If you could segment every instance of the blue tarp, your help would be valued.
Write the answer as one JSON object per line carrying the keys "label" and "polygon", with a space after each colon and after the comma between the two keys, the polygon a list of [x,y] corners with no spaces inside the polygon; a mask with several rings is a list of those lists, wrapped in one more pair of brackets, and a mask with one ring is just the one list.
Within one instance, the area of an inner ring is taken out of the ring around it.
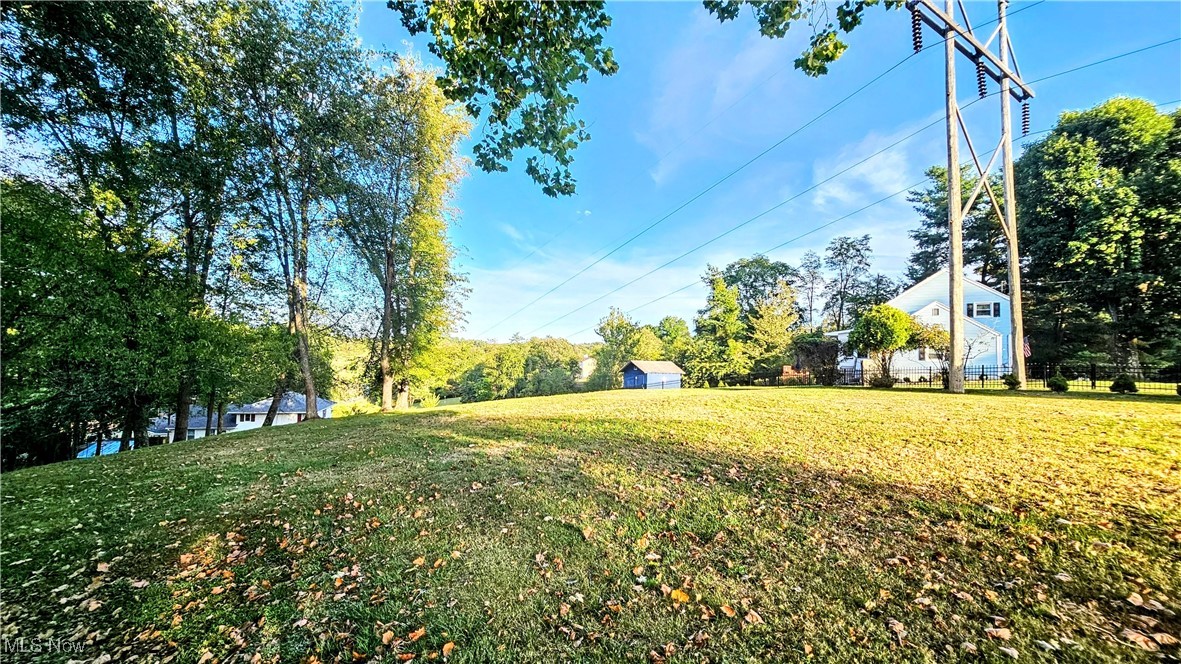
{"label": "blue tarp", "polygon": [[[113,454],[119,451],[120,444],[120,440],[115,439],[103,441],[102,454],[104,455]],[[78,453],[76,458],[92,458],[95,454],[96,444],[92,443]],[[134,441],[132,441],[132,446],[134,449]]]}

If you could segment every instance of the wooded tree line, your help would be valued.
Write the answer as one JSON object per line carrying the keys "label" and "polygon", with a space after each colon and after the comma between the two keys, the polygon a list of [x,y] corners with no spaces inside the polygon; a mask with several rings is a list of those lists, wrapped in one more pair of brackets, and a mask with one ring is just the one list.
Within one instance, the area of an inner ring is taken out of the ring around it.
{"label": "wooded tree line", "polygon": [[901,284],[873,270],[869,235],[857,237],[843,236],[832,239],[822,255],[808,251],[796,266],[760,255],[737,260],[720,269],[709,266],[702,279],[708,289],[706,304],[691,322],[675,316],[664,317],[655,325],[642,325],[615,308],[595,328],[604,343],[595,351],[596,368],[587,385],[588,389],[611,389],[621,386],[621,369],[626,362],[633,359],[674,361],[686,372],[682,382],[688,386],[711,386],[752,373],[780,373],[785,365],[795,365],[801,356],[824,350],[824,330],[846,329],[859,314],[896,296]]}
{"label": "wooded tree line", "polygon": [[[291,388],[307,396],[307,418],[316,418],[317,397],[332,386],[328,332],[342,326],[373,339],[372,374],[386,408],[403,405],[414,368],[456,319],[462,287],[445,234],[451,193],[465,169],[457,151],[470,126],[465,110],[450,102],[418,60],[360,49],[356,33],[357,7],[312,0],[298,3],[36,3],[3,5],[4,125],[14,152],[3,173],[3,429],[5,466],[69,458],[84,441],[121,432],[121,449],[146,441],[148,421],[163,410],[176,414],[177,439],[185,437],[190,403],[217,414],[228,403],[278,397]],[[341,288],[340,274],[355,275]]]}
{"label": "wooded tree line", "polygon": [[[1161,113],[1148,100],[1115,97],[1088,110],[1064,113],[1050,134],[1028,145],[1016,164],[1018,231],[1025,305],[1025,324],[1034,362],[1110,363],[1122,366],[1142,364],[1169,367],[1181,363],[1181,193],[1181,112]],[[947,265],[946,170],[936,167],[928,172],[935,184],[910,194],[922,222],[910,235],[917,243],[906,274],[914,282]],[[1003,235],[985,191],[964,220],[965,263],[972,266],[981,282],[1007,292],[1007,257]],[[965,200],[976,181],[968,176],[964,182]]]}

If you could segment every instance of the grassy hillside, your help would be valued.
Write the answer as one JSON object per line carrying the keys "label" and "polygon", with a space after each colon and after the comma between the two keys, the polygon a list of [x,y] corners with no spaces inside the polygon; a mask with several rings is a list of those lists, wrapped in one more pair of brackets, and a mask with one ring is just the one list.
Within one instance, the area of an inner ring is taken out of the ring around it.
{"label": "grassy hillside", "polygon": [[1180,652],[1171,637],[1181,636],[1181,409],[1176,399],[812,389],[614,392],[476,404],[407,415],[358,417],[238,434],[3,475],[3,637],[67,639],[73,652],[41,654],[47,659],[144,656],[182,661],[282,660],[487,661],[961,661],[1146,661]]}

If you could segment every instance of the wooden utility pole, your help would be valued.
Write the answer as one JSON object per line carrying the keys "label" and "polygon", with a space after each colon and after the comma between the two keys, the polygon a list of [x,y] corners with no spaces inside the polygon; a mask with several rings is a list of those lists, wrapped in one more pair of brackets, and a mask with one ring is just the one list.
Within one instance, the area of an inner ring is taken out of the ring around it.
{"label": "wooden utility pole", "polygon": [[[981,192],[985,190],[1008,243],[1009,290],[1011,317],[1010,361],[1013,373],[1024,383],[1025,371],[1020,276],[1020,258],[1017,237],[1010,108],[1010,98],[1023,103],[1033,97],[1033,92],[1010,67],[1010,57],[1013,53],[1007,30],[1006,13],[1008,0],[998,0],[998,27],[984,44],[975,37],[962,0],[946,0],[942,10],[931,0],[908,0],[907,7],[912,13],[913,40],[916,52],[922,49],[921,23],[925,23],[945,38],[946,70],[947,149],[948,153],[949,292],[950,324],[949,390],[955,393],[964,392],[964,352],[963,249],[962,220]],[[1001,138],[987,165],[983,165],[973,143],[956,98],[955,54],[957,50],[975,64],[980,97],[987,97],[986,79],[991,78],[999,84],[1002,101]],[[962,197],[959,151],[961,132],[979,175],[979,180],[965,202]],[[1003,208],[989,181],[989,174],[998,154],[1003,154]],[[965,20],[962,27],[956,20],[956,5]],[[989,48],[995,38],[998,44],[998,56]],[[1027,115],[1023,119],[1023,130],[1027,131]],[[1027,113],[1029,107],[1023,104],[1023,113]],[[1012,65],[1016,69],[1016,60],[1013,56]]]}
{"label": "wooden utility pole", "polygon": [[[963,261],[962,213],[961,204],[961,175],[959,161],[959,140],[957,128],[959,113],[957,98],[955,68],[956,40],[954,31],[949,27],[945,32],[946,78],[947,176],[948,180],[949,272],[950,341],[949,376],[948,388],[953,393],[963,394],[964,390],[964,342]],[[954,15],[954,0],[946,0],[947,15]]]}
{"label": "wooden utility pole", "polygon": [[[1023,387],[1026,381],[1021,282],[1021,270],[1017,228],[1014,163],[1013,155],[1009,82],[1008,76],[1002,76],[1000,83],[1001,111],[1001,126],[1003,149],[1004,218],[1001,224],[1007,228],[1006,234],[1008,251],[1008,272],[1011,319],[1011,362],[1013,373]],[[998,0],[998,34],[1001,64],[1007,67],[1011,44],[1009,40],[1006,15],[1008,0]]]}

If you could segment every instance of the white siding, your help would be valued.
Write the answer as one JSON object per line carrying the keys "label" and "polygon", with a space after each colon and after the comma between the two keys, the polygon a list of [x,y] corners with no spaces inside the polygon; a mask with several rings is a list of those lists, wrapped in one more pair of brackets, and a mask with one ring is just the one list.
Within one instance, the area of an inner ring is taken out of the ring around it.
{"label": "white siding", "polygon": [[[995,342],[987,343],[988,348],[981,350],[980,354],[966,360],[966,365],[1009,365],[1011,326],[1011,313],[1009,297],[966,277],[963,281],[965,305],[986,304],[999,304],[999,316],[971,317],[972,321],[998,333],[1001,337]],[[942,270],[908,289],[889,302],[893,306],[912,314],[920,311],[932,302],[940,303],[947,308],[949,300],[948,270]],[[965,327],[965,340],[970,339],[977,329],[969,322]],[[944,326],[949,324],[945,318]],[[974,355],[978,349],[973,348]]]}

